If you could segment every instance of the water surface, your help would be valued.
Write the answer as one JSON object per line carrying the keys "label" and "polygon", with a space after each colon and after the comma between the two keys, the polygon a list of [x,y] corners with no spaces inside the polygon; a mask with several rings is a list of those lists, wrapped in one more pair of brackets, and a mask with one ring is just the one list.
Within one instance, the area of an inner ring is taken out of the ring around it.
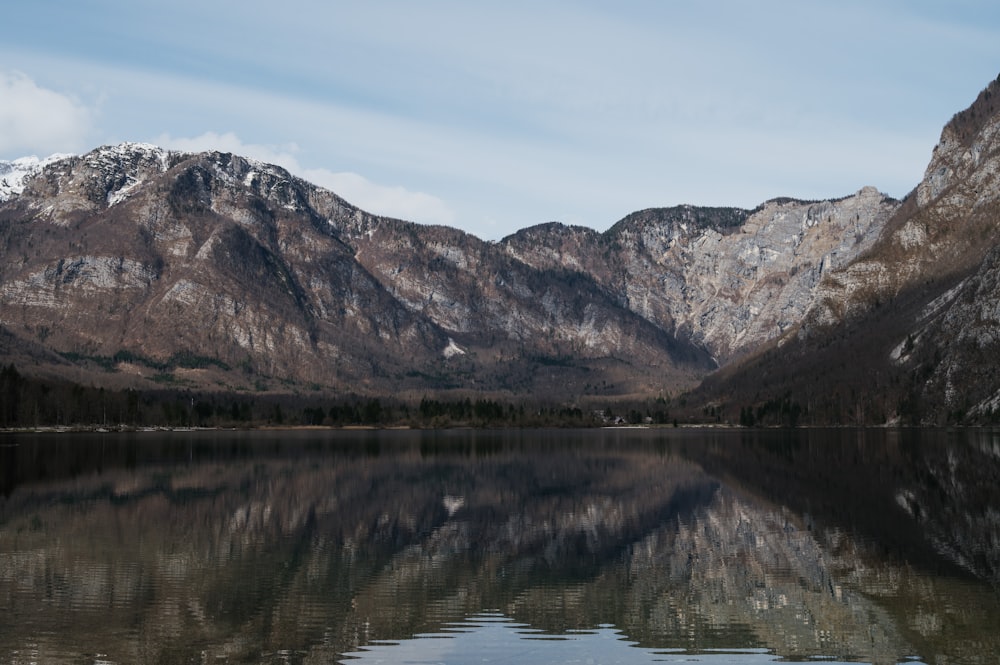
{"label": "water surface", "polygon": [[1000,433],[991,431],[851,430],[679,430],[368,432],[195,432],[68,435],[4,435],[0,440],[0,608],[0,663],[455,663],[843,662],[993,663],[1000,652]]}

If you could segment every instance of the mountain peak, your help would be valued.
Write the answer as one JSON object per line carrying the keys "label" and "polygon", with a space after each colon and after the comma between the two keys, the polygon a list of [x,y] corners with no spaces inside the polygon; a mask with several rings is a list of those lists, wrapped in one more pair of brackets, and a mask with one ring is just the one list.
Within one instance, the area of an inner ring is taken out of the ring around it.
{"label": "mountain peak", "polygon": [[945,135],[950,135],[962,145],[968,148],[975,138],[992,118],[1000,113],[1000,75],[996,80],[992,81],[985,89],[981,91],[974,102],[967,108],[955,114],[945,127],[942,133],[942,140]]}
{"label": "mountain peak", "polygon": [[0,161],[0,202],[6,201],[13,196],[21,193],[27,182],[49,164],[73,157],[73,155],[57,153],[41,159],[36,156],[28,156],[9,161]]}
{"label": "mountain peak", "polygon": [[173,152],[153,144],[142,142],[133,142],[128,141],[115,144],[106,144],[95,149],[83,156],[89,158],[112,157],[120,159],[130,159],[139,156],[165,156]]}

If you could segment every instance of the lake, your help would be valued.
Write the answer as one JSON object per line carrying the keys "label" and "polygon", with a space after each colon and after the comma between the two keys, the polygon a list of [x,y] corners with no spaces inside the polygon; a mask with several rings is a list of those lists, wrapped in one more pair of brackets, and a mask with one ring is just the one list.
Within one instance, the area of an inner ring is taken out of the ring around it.
{"label": "lake", "polygon": [[998,662],[1000,634],[1000,430],[735,430],[678,428],[566,431],[339,431],[164,432],[0,435],[0,663],[706,663],[839,662],[952,664]]}

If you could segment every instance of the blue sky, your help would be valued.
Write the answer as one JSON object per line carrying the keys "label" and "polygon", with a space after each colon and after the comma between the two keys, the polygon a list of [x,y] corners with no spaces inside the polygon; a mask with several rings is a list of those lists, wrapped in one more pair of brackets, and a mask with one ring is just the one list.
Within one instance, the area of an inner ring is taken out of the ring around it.
{"label": "blue sky", "polygon": [[901,198],[920,180],[943,125],[1000,73],[1000,2],[705,0],[701,1],[401,2],[146,0],[121,1],[34,0],[5,6],[0,24],[0,159],[83,151],[108,143],[143,141],[183,150],[220,149],[275,162],[373,212],[462,228],[484,239],[496,239],[532,224],[554,220],[604,229],[635,209],[678,204],[754,206],[772,197],[826,198],[849,194],[868,184]]}

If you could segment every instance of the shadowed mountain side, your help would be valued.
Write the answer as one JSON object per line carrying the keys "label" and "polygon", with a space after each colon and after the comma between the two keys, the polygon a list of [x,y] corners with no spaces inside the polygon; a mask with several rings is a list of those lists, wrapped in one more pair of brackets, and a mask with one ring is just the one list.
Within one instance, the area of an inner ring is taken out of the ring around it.
{"label": "shadowed mountain side", "polygon": [[995,422],[1000,415],[1000,375],[993,360],[1000,351],[1000,325],[997,241],[1000,234],[1000,115],[996,111],[1000,80],[993,82],[969,109],[957,115],[944,129],[922,182],[903,202],[873,244],[852,263],[826,274],[816,290],[814,302],[797,327],[744,362],[727,368],[704,384],[693,401],[714,403],[735,422],[737,411],[750,409],[764,417],[763,422],[788,422],[787,413],[794,410],[804,423],[883,423],[930,424]]}

